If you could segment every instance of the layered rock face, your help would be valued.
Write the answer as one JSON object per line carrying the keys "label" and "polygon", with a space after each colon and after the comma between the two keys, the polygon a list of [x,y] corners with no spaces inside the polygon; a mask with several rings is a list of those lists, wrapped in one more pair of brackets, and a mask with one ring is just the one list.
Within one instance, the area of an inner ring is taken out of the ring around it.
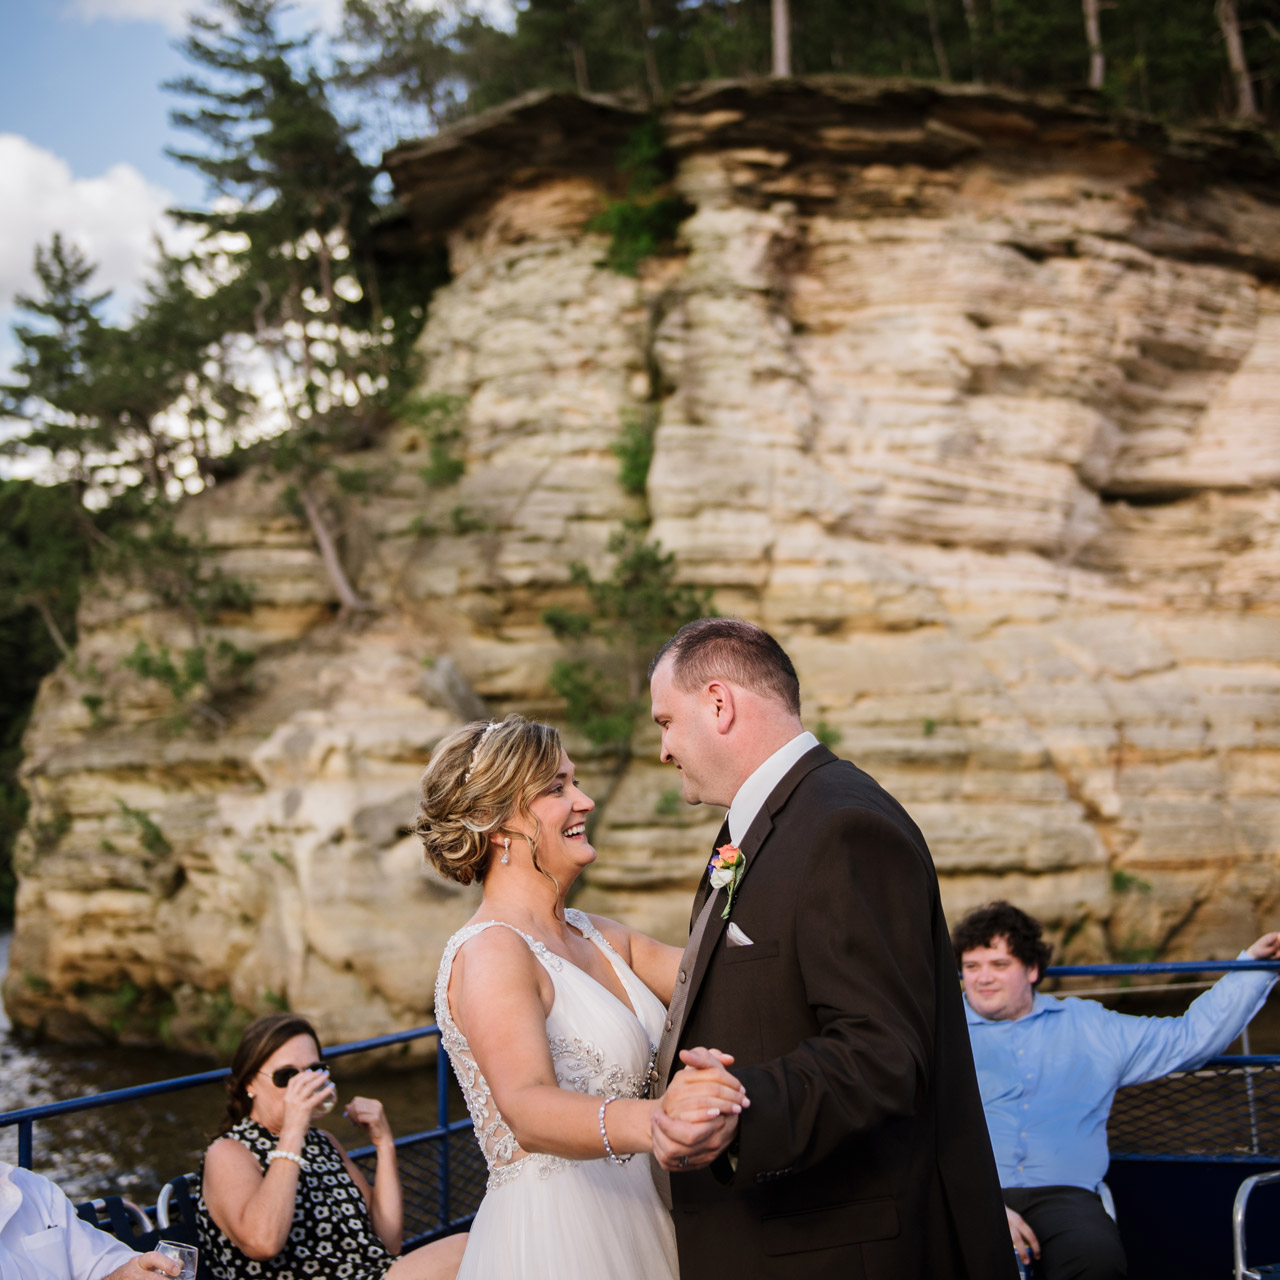
{"label": "layered rock face", "polygon": [[[415,779],[439,735],[480,709],[560,715],[547,675],[562,650],[540,620],[549,604],[582,604],[570,563],[607,572],[609,534],[639,519],[721,611],[760,620],[788,646],[801,676],[807,718],[901,798],[931,841],[949,916],[1001,895],[1046,919],[1072,959],[1229,956],[1275,921],[1280,832],[1280,220],[1270,163],[1237,138],[1177,138],[1058,104],[904,85],[812,82],[687,90],[665,114],[678,191],[692,206],[676,247],[631,279],[610,273],[589,220],[618,188],[611,156],[636,120],[620,105],[540,97],[388,158],[418,234],[447,240],[454,279],[434,296],[424,337],[425,391],[459,406],[466,475],[445,489],[424,484],[425,435],[409,425],[350,462],[375,477],[370,501],[345,505],[343,555],[375,614],[357,627],[333,621],[333,596],[309,535],[258,477],[245,476],[193,500],[183,517],[254,590],[254,607],[223,631],[260,654],[249,689],[225,709],[225,722],[178,734],[163,727],[166,702],[118,665],[140,638],[182,646],[181,623],[144,596],[103,590],[84,606],[78,666],[47,681],[28,737],[31,809],[6,1002],[16,1021],[68,1037],[91,1027],[191,1043],[214,1036],[233,1010],[288,1005],[317,1016],[323,1036],[345,1038],[425,1021],[441,946],[476,902],[423,871],[410,823]],[[608,794],[578,903],[677,940],[719,816],[672,804],[674,780],[645,729],[621,780],[570,738],[587,783]],[[626,422],[655,421],[655,453],[644,498],[624,493],[612,449]]]}

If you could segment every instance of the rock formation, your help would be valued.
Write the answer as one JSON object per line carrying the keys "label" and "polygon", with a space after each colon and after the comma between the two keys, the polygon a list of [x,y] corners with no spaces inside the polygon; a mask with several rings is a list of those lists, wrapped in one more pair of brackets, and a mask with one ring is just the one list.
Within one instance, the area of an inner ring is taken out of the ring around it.
{"label": "rock formation", "polygon": [[[414,234],[447,243],[453,279],[434,296],[422,342],[426,392],[460,404],[466,474],[444,489],[423,484],[427,438],[409,424],[353,459],[373,477],[370,500],[345,504],[344,556],[376,613],[357,627],[334,621],[334,600],[310,536],[261,477],[246,475],[192,500],[182,517],[254,591],[254,607],[221,630],[260,654],[251,683],[215,729],[168,731],[166,698],[118,667],[140,638],[182,646],[181,622],[143,594],[101,590],[83,606],[77,666],[46,681],[27,739],[31,807],[6,1003],[17,1022],[66,1037],[95,1029],[188,1043],[214,1038],[235,1011],[282,1003],[315,1014],[328,1038],[370,1034],[427,1020],[440,947],[474,900],[424,874],[408,824],[416,777],[435,739],[479,706],[558,716],[547,675],[561,648],[540,620],[549,604],[582,604],[570,563],[605,571],[609,533],[638,518],[723,611],[761,620],[796,657],[807,717],[907,803],[931,842],[949,913],[1004,895],[1048,919],[1071,959],[1229,956],[1275,920],[1280,842],[1280,211],[1276,163],[1249,134],[1172,134],[1149,123],[1108,120],[1092,108],[979,90],[821,80],[705,86],[680,93],[662,121],[676,161],[672,188],[692,204],[675,248],[627,279],[602,265],[606,241],[586,224],[619,189],[615,155],[638,118],[621,104],[541,94],[387,157]],[[719,816],[673,806],[652,732],[640,731],[634,760],[610,794],[578,903],[676,939]],[[625,494],[611,448],[628,419],[657,422],[646,497]],[[605,787],[607,767],[571,740],[589,784]]]}

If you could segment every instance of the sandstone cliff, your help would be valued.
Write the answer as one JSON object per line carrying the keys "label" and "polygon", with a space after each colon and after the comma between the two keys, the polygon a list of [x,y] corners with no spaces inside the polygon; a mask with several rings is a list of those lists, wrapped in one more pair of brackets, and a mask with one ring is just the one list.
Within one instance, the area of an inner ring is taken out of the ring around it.
{"label": "sandstone cliff", "polygon": [[[473,898],[425,875],[407,823],[417,774],[437,737],[476,707],[557,715],[546,679],[560,648],[539,620],[548,604],[578,602],[569,563],[605,568],[607,537],[626,519],[645,519],[688,581],[714,589],[716,606],[773,628],[798,660],[808,717],[905,801],[931,841],[949,913],[1004,895],[1049,919],[1073,958],[1228,956],[1276,919],[1280,854],[1280,220],[1275,163],[1248,135],[1175,135],[1077,107],[979,91],[818,81],[707,86],[681,94],[663,121],[677,161],[673,187],[693,205],[675,248],[630,280],[603,267],[604,240],[585,225],[618,188],[614,155],[636,118],[618,103],[539,96],[388,157],[416,235],[447,242],[453,280],[434,297],[422,345],[426,391],[460,398],[466,474],[444,490],[423,484],[424,433],[406,425],[353,462],[374,476],[371,500],[345,504],[344,556],[377,613],[358,627],[341,625],[314,545],[261,476],[243,476],[192,501],[183,517],[255,591],[252,611],[224,621],[225,636],[260,653],[252,683],[217,729],[166,730],[166,696],[118,669],[139,638],[181,646],[182,623],[144,595],[103,590],[84,604],[78,665],[47,680],[27,739],[31,808],[6,1001],[16,1022],[67,1037],[95,1028],[191,1043],[217,1036],[236,1010],[286,1004],[316,1014],[326,1037],[344,1038],[424,1021],[442,940],[471,911]],[[652,734],[641,733],[636,759],[609,798],[579,903],[676,939],[719,816],[673,809]],[[628,418],[657,421],[646,497],[625,494],[611,448]],[[587,760],[584,778],[602,788],[604,767]]]}

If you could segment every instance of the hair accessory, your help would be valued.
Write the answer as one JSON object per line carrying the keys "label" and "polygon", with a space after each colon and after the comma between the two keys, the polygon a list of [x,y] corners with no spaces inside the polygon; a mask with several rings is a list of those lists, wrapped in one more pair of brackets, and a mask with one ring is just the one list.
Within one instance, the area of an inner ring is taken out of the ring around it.
{"label": "hair accessory", "polygon": [[466,771],[464,775],[464,783],[469,781],[476,762],[477,756],[489,734],[498,727],[498,722],[490,721],[485,728],[476,743],[470,755]]}
{"label": "hair accessory", "polygon": [[504,837],[503,842],[504,851],[500,859],[500,863],[509,864],[509,859],[510,837]]}
{"label": "hair accessory", "polygon": [[612,1148],[607,1132],[605,1122],[605,1113],[609,1104],[617,1099],[617,1095],[609,1095],[600,1106],[598,1115],[600,1132],[608,1159],[613,1163],[620,1166],[630,1162],[634,1153],[619,1157]]}
{"label": "hair accessory", "polygon": [[297,1153],[277,1148],[267,1154],[267,1165],[278,1159],[285,1159],[296,1164],[304,1171],[310,1171],[310,1163]]}

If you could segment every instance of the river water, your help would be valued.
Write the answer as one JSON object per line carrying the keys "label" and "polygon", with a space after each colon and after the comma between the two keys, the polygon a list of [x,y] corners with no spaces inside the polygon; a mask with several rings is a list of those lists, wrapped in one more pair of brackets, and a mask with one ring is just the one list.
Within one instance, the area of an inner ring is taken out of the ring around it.
{"label": "river water", "polygon": [[[123,1104],[36,1124],[34,1144],[34,1168],[56,1180],[73,1200],[119,1192],[146,1204],[153,1203],[161,1185],[171,1177],[196,1168],[209,1135],[221,1117],[225,1095],[221,1082],[136,1103]],[[0,1112],[88,1095],[203,1071],[217,1065],[212,1060],[160,1050],[111,1046],[66,1046],[17,1038],[0,1006]],[[333,1075],[339,1090],[339,1107],[322,1121],[348,1149],[365,1144],[365,1136],[341,1115],[341,1104],[357,1093],[382,1100],[395,1134],[401,1135],[432,1127],[436,1124],[436,1081],[434,1065],[397,1070],[360,1064],[361,1054],[335,1061]],[[0,1159],[17,1162],[17,1128],[0,1129]],[[9,934],[0,933],[0,975],[7,969]]]}

